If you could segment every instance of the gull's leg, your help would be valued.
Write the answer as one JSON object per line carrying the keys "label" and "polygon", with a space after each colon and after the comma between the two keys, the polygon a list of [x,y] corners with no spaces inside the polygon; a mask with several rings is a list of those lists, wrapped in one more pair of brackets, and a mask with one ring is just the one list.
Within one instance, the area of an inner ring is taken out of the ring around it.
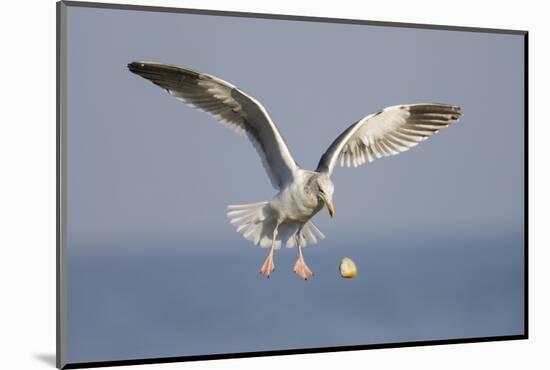
{"label": "gull's leg", "polygon": [[277,224],[274,229],[272,239],[272,244],[269,252],[261,268],[260,273],[264,275],[269,278],[270,274],[274,271],[275,268],[273,258],[274,250],[274,246],[278,231],[277,230],[279,225]]}
{"label": "gull's leg", "polygon": [[301,247],[302,237],[302,228],[301,226],[296,234],[296,240],[298,251],[298,257],[294,267],[294,271],[302,278],[306,280],[312,276],[313,274],[305,262],[303,256]]}

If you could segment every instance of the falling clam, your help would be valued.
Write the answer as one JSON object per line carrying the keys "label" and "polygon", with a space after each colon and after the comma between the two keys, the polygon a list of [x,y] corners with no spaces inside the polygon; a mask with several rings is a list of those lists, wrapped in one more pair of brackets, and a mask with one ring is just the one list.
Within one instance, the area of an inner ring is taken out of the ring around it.
{"label": "falling clam", "polygon": [[356,266],[354,262],[351,258],[347,257],[345,257],[341,260],[340,264],[339,269],[341,277],[347,279],[351,279],[355,277],[357,272],[357,270]]}

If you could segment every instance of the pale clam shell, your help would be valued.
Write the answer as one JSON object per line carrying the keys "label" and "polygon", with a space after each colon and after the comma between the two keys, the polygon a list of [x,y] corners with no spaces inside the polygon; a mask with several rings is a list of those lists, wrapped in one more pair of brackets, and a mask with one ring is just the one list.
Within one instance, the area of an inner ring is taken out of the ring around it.
{"label": "pale clam shell", "polygon": [[351,258],[347,257],[345,257],[341,260],[340,264],[339,269],[341,277],[347,279],[351,279],[355,277],[357,273],[357,268],[354,262]]}

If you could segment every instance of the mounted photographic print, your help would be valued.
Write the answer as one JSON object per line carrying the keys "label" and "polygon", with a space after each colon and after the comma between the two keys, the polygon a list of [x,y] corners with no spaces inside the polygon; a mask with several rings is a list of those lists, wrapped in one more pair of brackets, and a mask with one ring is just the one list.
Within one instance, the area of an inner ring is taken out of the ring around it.
{"label": "mounted photographic print", "polygon": [[134,364],[527,338],[527,63],[527,32],[247,13],[73,2],[58,2],[58,255],[57,366],[63,368]]}

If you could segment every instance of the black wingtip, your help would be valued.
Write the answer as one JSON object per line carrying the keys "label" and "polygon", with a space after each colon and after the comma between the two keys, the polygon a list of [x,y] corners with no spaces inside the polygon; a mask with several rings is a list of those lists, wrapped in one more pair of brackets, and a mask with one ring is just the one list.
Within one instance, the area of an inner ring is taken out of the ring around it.
{"label": "black wingtip", "polygon": [[162,63],[152,62],[139,61],[135,61],[128,64],[127,65],[128,69],[132,72],[137,74],[148,73],[154,72],[159,70],[166,69],[166,65],[160,64]]}
{"label": "black wingtip", "polygon": [[127,68],[133,73],[139,73],[139,72],[144,70],[146,65],[142,62],[132,62],[127,64]]}
{"label": "black wingtip", "polygon": [[463,111],[461,107],[459,106],[455,106],[452,108],[454,108],[458,116],[457,120],[459,117],[463,116]]}

